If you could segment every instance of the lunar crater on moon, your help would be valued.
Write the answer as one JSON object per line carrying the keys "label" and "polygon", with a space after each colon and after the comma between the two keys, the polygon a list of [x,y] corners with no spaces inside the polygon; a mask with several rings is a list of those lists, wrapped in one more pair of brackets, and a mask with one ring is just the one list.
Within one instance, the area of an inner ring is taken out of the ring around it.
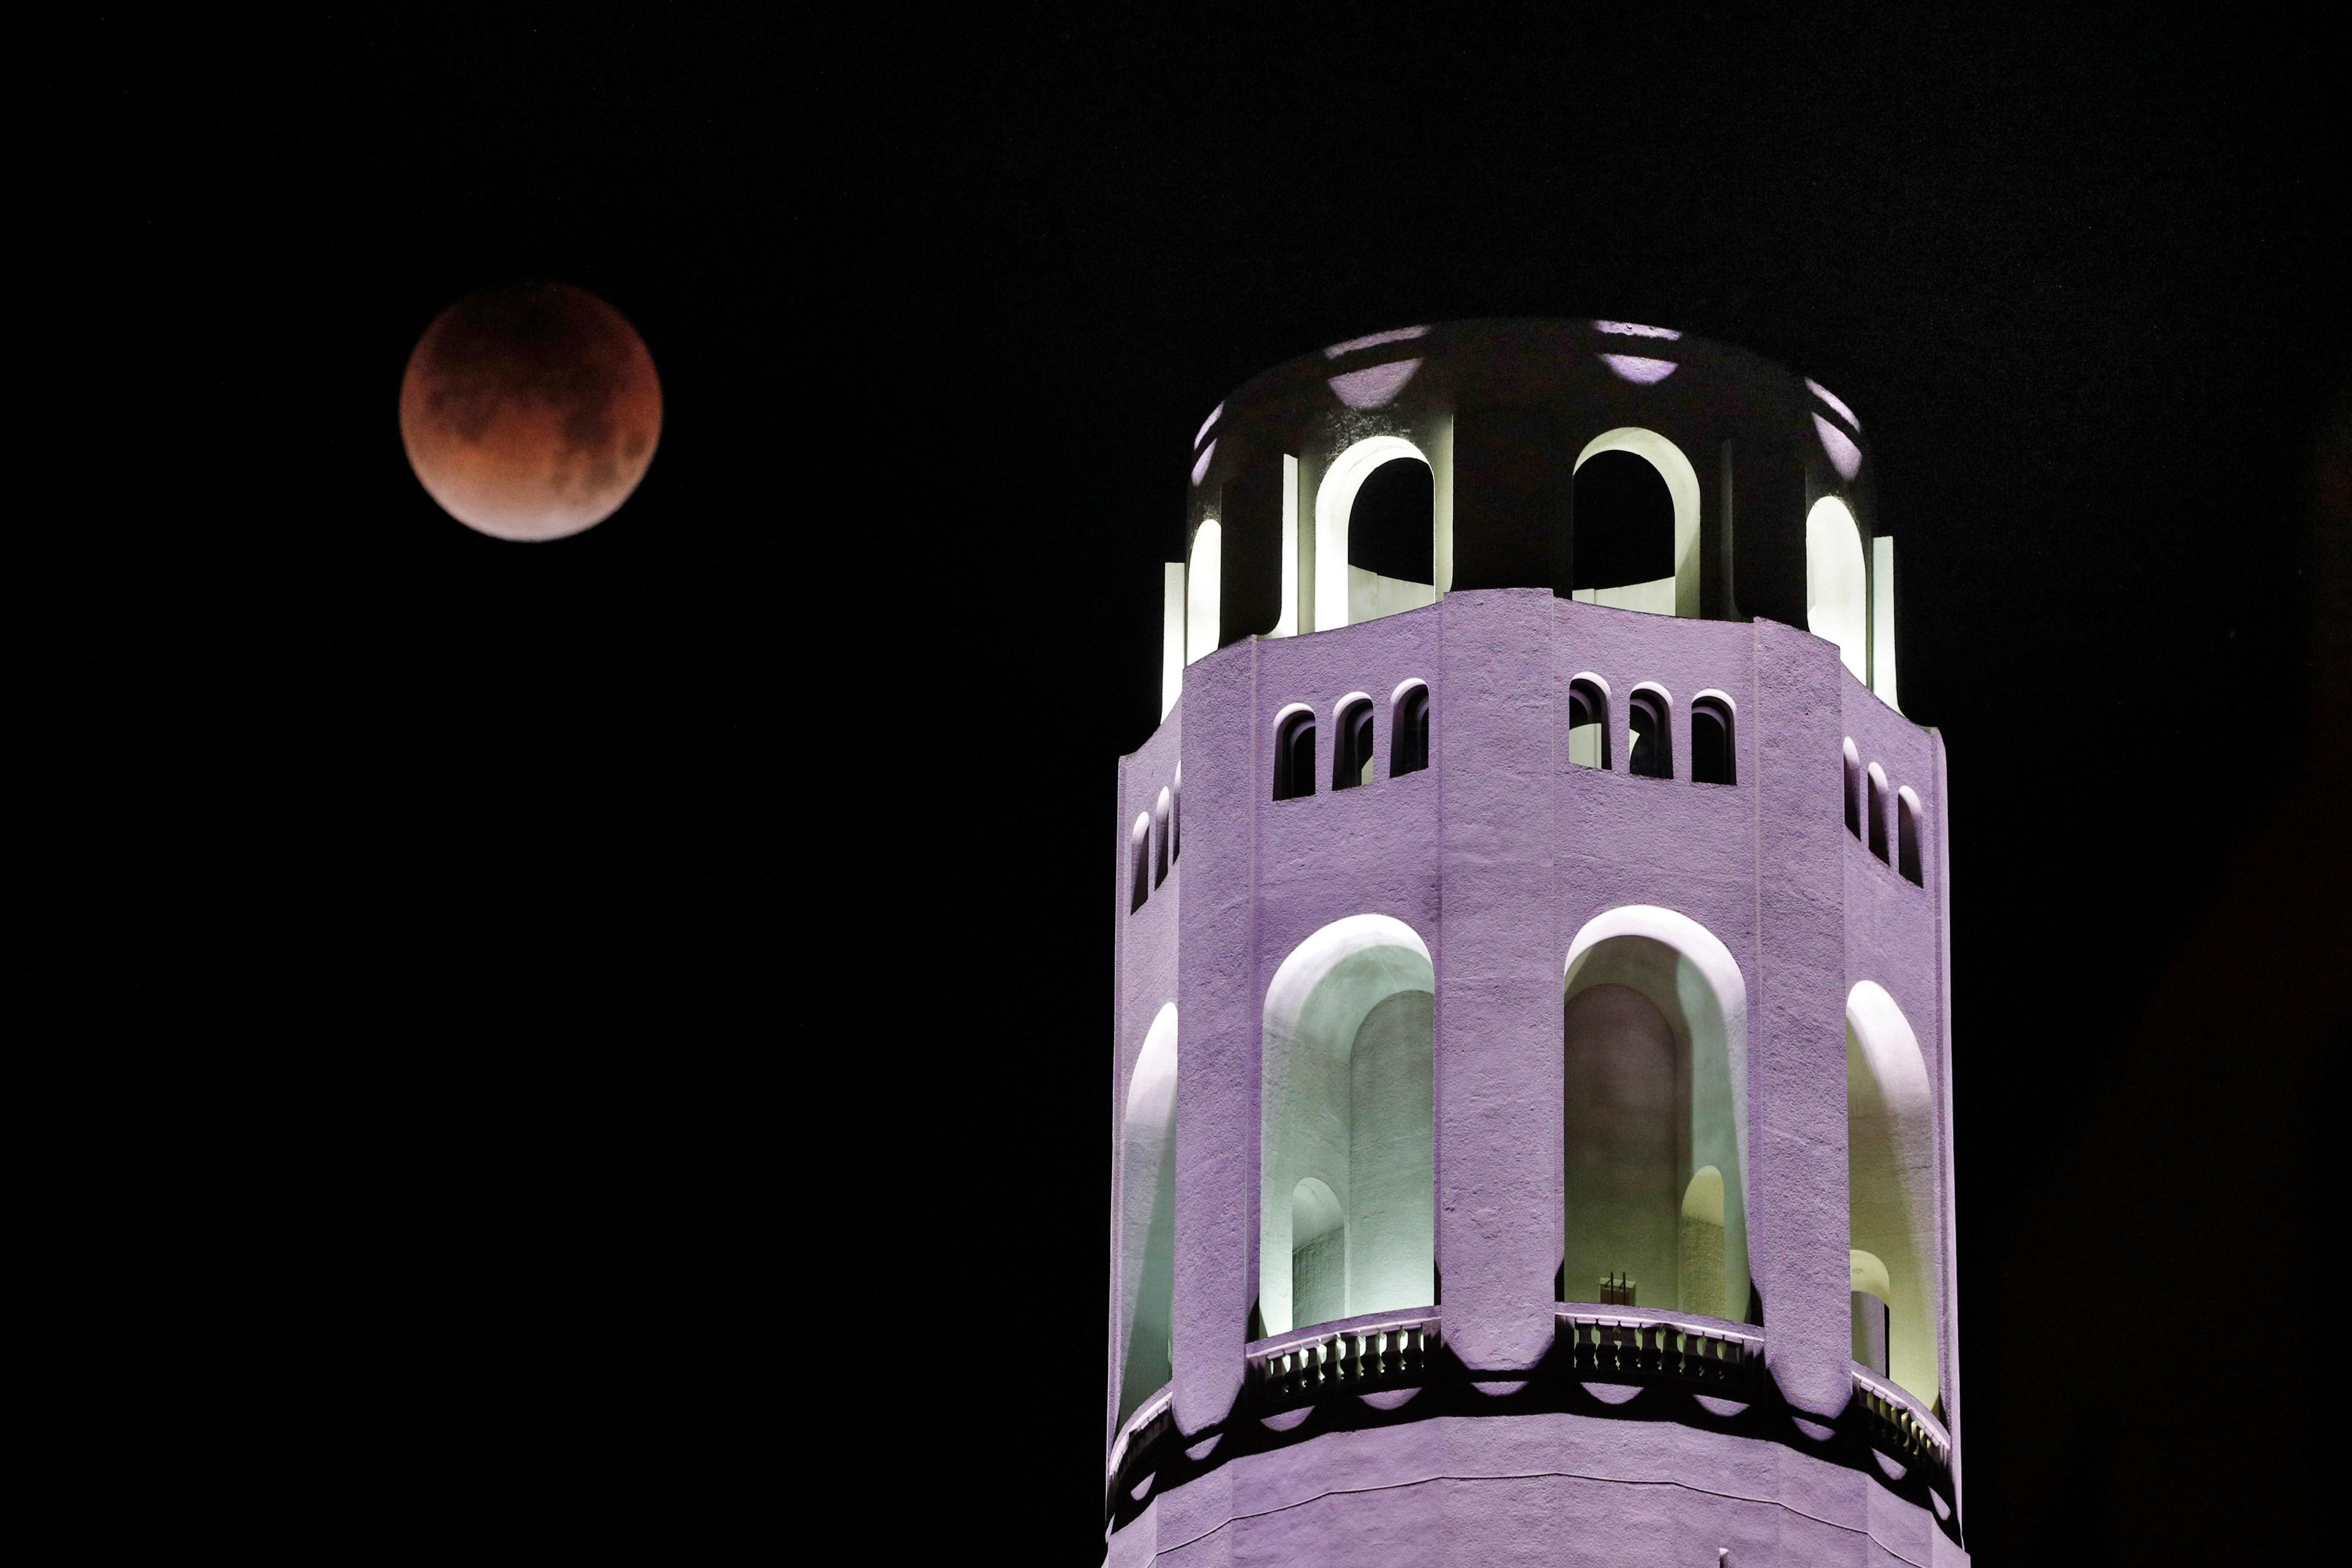
{"label": "lunar crater on moon", "polygon": [[641,482],[657,446],[662,416],[661,390],[650,355],[631,324],[613,307],[585,291],[559,283],[522,283],[484,289],[446,309],[427,329],[410,357],[399,398],[402,436],[412,467],[428,493],[453,517],[484,533],[509,540],[549,540],[581,531],[612,515]]}

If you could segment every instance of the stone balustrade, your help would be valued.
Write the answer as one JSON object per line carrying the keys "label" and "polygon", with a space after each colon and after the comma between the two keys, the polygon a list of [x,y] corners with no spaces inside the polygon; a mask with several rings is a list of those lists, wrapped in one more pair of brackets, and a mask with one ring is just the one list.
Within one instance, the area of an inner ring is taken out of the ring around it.
{"label": "stone balustrade", "polygon": [[1633,1373],[1713,1384],[1742,1383],[1761,1372],[1765,1343],[1760,1331],[1707,1318],[1632,1308],[1598,1309],[1580,1304],[1560,1304],[1556,1310],[1558,1340],[1576,1370],[1602,1375]]}

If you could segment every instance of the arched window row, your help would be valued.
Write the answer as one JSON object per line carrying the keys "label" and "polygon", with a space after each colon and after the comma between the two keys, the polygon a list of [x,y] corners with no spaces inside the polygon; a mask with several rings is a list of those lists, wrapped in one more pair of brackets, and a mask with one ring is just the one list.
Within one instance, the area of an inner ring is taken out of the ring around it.
{"label": "arched window row", "polygon": [[[1655,1310],[1762,1325],[1749,1246],[1748,993],[1737,960],[1713,933],[1678,910],[1624,905],[1590,920],[1570,945],[1562,978],[1561,1259],[1556,1281],[1559,1301]],[[1323,1322],[1437,1304],[1433,1037],[1435,975],[1425,943],[1411,927],[1388,915],[1359,913],[1316,931],[1284,960],[1265,994],[1260,1106],[1259,1272],[1248,1333],[1254,1341]],[[1863,982],[1846,1002],[1849,1235],[1854,1360],[1932,1403],[1939,1397],[1935,1108],[1924,1056],[1907,1019],[1881,986]],[[1121,1416],[1170,1374],[1164,1344],[1172,1187],[1166,1176],[1173,1128],[1174,1019],[1170,1005],[1138,1062],[1129,1101],[1120,1284],[1134,1305]]]}
{"label": "arched window row", "polygon": [[[1675,702],[1669,691],[1653,681],[1635,684],[1627,698],[1627,771],[1636,776],[1667,779],[1676,777]],[[1737,785],[1736,703],[1724,692],[1708,689],[1690,701],[1686,769],[1692,783]],[[1608,770],[1614,767],[1611,691],[1601,677],[1588,673],[1573,678],[1569,692],[1570,762],[1575,765]]]}
{"label": "arched window row", "polygon": [[1139,815],[1129,831],[1130,913],[1141,909],[1155,889],[1163,883],[1181,855],[1181,773],[1179,767],[1170,785],[1161,789],[1151,810]]}
{"label": "arched window row", "polygon": [[[1875,761],[1864,765],[1853,741],[1848,736],[1842,744],[1846,830],[1882,861],[1894,866],[1906,879],[1924,887],[1923,849],[1925,807],[1917,793],[1907,785],[1891,789],[1885,769]],[[1894,817],[1890,836],[1889,812]]]}
{"label": "arched window row", "polygon": [[[1332,737],[1329,787],[1336,792],[1371,784],[1379,774],[1383,727],[1374,698],[1360,690],[1339,700],[1330,716]],[[1311,795],[1318,791],[1318,715],[1312,707],[1294,702],[1276,713],[1273,731],[1272,796],[1278,801]],[[1426,681],[1410,678],[1393,689],[1387,702],[1385,747],[1388,776],[1396,777],[1427,769],[1430,759],[1431,696]]]}

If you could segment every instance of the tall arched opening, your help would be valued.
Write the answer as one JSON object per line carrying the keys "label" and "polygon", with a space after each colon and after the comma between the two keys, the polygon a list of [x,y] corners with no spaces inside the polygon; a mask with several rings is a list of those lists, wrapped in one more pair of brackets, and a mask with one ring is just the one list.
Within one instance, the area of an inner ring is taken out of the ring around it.
{"label": "tall arched opening", "polygon": [[1580,602],[1694,618],[1701,615],[1699,563],[1700,486],[1695,468],[1675,443],[1646,427],[1624,426],[1606,432],[1589,442],[1576,458],[1570,595]]}
{"label": "tall arched opening", "polygon": [[1394,436],[1375,436],[1359,441],[1333,458],[1316,490],[1316,629],[1329,630],[1436,602],[1433,472],[1426,456],[1411,442]]}
{"label": "tall arched opening", "polygon": [[1264,1012],[1259,1307],[1266,1334],[1318,1321],[1433,1304],[1434,1296],[1433,1067],[1433,970],[1425,944],[1409,926],[1391,917],[1365,913],[1331,923],[1307,939],[1283,962],[1269,989]]}
{"label": "tall arched opening", "polygon": [[1811,508],[1806,523],[1806,629],[1837,645],[1843,663],[1859,679],[1867,679],[1868,593],[1866,570],[1859,528],[1848,507],[1835,496],[1824,496]]}
{"label": "tall arched opening", "polygon": [[1160,1009],[1148,1031],[1132,1072],[1121,1132],[1117,1299],[1121,1332],[1121,1374],[1118,1420],[1121,1422],[1171,1377],[1175,1121],[1178,1038],[1176,1005],[1171,1001]]}
{"label": "tall arched opening", "polygon": [[1749,1315],[1750,1288],[1746,1229],[1746,994],[1739,970],[1725,946],[1696,921],[1661,907],[1633,906],[1610,911],[1587,923],[1570,948],[1564,982],[1563,1299],[1675,1310],[1738,1321]]}
{"label": "tall arched opening", "polygon": [[1890,994],[1874,983],[1863,982],[1851,992],[1846,1010],[1850,1246],[1853,1253],[1856,1355],[1882,1342],[1885,1367],[1894,1381],[1931,1406],[1938,1397],[1935,1164],[1932,1097],[1926,1065],[1913,1029]]}
{"label": "tall arched opening", "polygon": [[1222,525],[1213,518],[1203,521],[1195,532],[1186,574],[1185,658],[1186,665],[1218,649],[1222,610]]}

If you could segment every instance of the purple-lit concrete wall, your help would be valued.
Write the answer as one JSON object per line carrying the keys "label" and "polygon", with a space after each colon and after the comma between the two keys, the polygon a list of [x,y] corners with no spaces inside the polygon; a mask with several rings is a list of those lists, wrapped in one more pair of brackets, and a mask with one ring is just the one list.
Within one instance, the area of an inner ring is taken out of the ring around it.
{"label": "purple-lit concrete wall", "polygon": [[[1332,921],[1367,912],[1395,917],[1421,934],[1435,963],[1436,1244],[1445,1344],[1475,1371],[1531,1368],[1551,1346],[1561,1237],[1562,968],[1570,942],[1591,919],[1623,905],[1659,905],[1696,920],[1735,956],[1748,992],[1748,1253],[1766,1305],[1767,1365],[1789,1405],[1828,1422],[1851,1400],[1845,1003],[1857,983],[1884,985],[1916,1031],[1935,1096],[1937,1358],[1958,1479],[1960,1414],[1954,1333],[1941,742],[1884,705],[1842,667],[1834,646],[1780,624],[1651,616],[1508,588],[1451,594],[1434,605],[1310,637],[1237,642],[1189,666],[1179,707],[1121,769],[1112,910],[1118,929],[1113,1146],[1137,1049],[1164,1004],[1179,1011],[1173,1412],[1182,1434],[1223,1422],[1243,1389],[1247,1318],[1255,1291],[1263,1007],[1271,976],[1297,943]],[[1727,1547],[1735,1563],[1965,1562],[1927,1510],[1802,1447],[1664,1423],[1611,1423],[1554,1414],[1425,1421],[1325,1436],[1236,1459],[1161,1496],[1110,1540],[1111,1562],[1700,1563]],[[1923,886],[1911,884],[1845,830],[1842,754],[1845,738],[1924,803]],[[1129,832],[1181,770],[1182,853],[1164,883],[1130,913]],[[1333,793],[1328,776],[1332,706],[1360,689],[1383,709],[1378,776],[1365,787]],[[1289,703],[1312,705],[1323,722],[1316,795],[1272,800],[1273,720]],[[1690,782],[1690,698],[1709,689],[1736,703],[1737,785]],[[1643,680],[1672,693],[1676,778],[1632,777],[1626,697]],[[1411,677],[1433,691],[1431,766],[1399,779],[1387,775],[1386,696]],[[1568,762],[1568,682],[1588,670],[1609,683],[1615,772]],[[1112,1436],[1126,1321],[1115,1283],[1107,1380]]]}

